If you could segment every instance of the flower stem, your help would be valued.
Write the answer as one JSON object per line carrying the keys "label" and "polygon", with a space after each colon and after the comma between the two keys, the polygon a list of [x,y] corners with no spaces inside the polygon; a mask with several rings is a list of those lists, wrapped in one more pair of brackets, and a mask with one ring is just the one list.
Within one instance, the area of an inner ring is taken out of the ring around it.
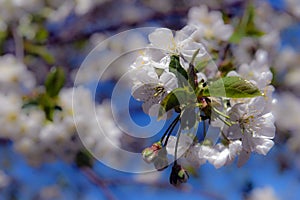
{"label": "flower stem", "polygon": [[15,45],[15,54],[17,59],[21,62],[23,62],[24,56],[24,48],[23,39],[18,30],[17,31],[17,27],[13,27],[12,29],[12,33]]}
{"label": "flower stem", "polygon": [[225,120],[220,116],[218,115],[217,117],[224,123],[228,126],[232,126],[232,123]]}
{"label": "flower stem", "polygon": [[175,146],[174,159],[174,165],[177,164],[177,151],[180,137],[181,133],[181,128],[179,128],[178,133],[178,134]]}
{"label": "flower stem", "polygon": [[213,107],[212,106],[213,111],[222,116],[228,119],[230,119],[230,117],[224,113]]}
{"label": "flower stem", "polygon": [[167,142],[170,134],[170,132],[171,134],[174,128],[178,122],[180,118],[180,113],[174,120],[168,128],[164,134],[161,138],[161,143],[163,143],[165,137],[168,135],[166,142],[165,140],[165,146]]}
{"label": "flower stem", "polygon": [[173,126],[170,131],[168,135],[167,136],[166,140],[164,144],[164,146],[166,146],[168,142],[169,138],[171,135],[171,134],[173,131],[176,125],[180,118],[179,118]]}

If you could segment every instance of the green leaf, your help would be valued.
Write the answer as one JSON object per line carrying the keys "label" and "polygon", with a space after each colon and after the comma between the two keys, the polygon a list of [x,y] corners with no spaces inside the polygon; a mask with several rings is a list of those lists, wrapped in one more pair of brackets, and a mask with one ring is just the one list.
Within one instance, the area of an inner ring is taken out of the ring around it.
{"label": "green leaf", "polygon": [[213,60],[209,59],[211,60],[204,60],[197,63],[196,62],[195,70],[198,72],[200,72],[205,69],[205,67]]}
{"label": "green leaf", "polygon": [[52,68],[52,69],[49,73],[46,79],[45,83],[46,93],[51,97],[57,97],[61,89],[64,85],[65,81],[65,76],[64,72],[62,68]]}
{"label": "green leaf", "polygon": [[47,30],[48,29],[46,29],[43,27],[39,27],[39,29],[36,34],[35,36],[35,40],[40,43],[41,43],[45,42],[48,38],[49,34]]}
{"label": "green leaf", "polygon": [[7,31],[0,31],[0,54],[3,54],[4,47],[3,43],[4,44],[8,35]]}
{"label": "green leaf", "polygon": [[198,78],[196,73],[195,70],[194,66],[191,64],[189,64],[188,73],[188,81],[190,85],[193,89],[194,91],[196,88],[197,84],[197,80]]}
{"label": "green leaf", "polygon": [[44,112],[47,120],[52,121],[53,121],[54,114],[55,108],[55,100],[50,97],[47,93],[43,93],[45,94],[42,94],[38,97],[37,102],[38,100],[38,104]]}
{"label": "green leaf", "polygon": [[45,46],[32,44],[28,42],[25,42],[24,45],[25,50],[29,53],[35,55],[36,55],[42,58],[47,64],[51,64],[50,65],[55,63],[55,60],[53,56],[47,49]]}
{"label": "green leaf", "polygon": [[171,58],[171,60],[169,66],[169,71],[173,73],[174,73],[178,80],[179,87],[183,87],[181,86],[187,85],[188,75],[185,69],[181,66],[179,58],[180,57],[176,55],[172,55]]}
{"label": "green leaf", "polygon": [[252,83],[246,80],[236,76],[231,76],[233,77],[225,77],[212,82],[205,88],[204,89],[202,93],[203,96],[223,97],[236,98],[249,98],[263,95],[256,86]]}
{"label": "green leaf", "polygon": [[185,88],[177,88],[172,91],[165,97],[161,103],[161,107],[162,106],[159,112],[159,117],[157,118],[161,118],[164,112],[166,112],[174,108],[174,109],[178,108],[182,105],[184,104],[188,104],[190,102],[194,102],[196,101],[196,97],[192,91],[189,91],[188,87],[183,87]]}
{"label": "green leaf", "polygon": [[230,42],[235,43],[239,43],[242,38],[245,37],[259,37],[265,34],[261,31],[255,26],[254,20],[255,22],[255,9],[253,5],[251,4],[249,5],[248,5],[244,13],[244,14],[231,37],[229,40]]}

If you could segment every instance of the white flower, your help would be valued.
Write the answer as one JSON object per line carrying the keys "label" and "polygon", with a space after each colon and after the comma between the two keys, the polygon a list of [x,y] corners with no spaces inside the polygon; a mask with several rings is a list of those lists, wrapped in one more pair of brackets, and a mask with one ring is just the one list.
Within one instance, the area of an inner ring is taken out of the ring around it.
{"label": "white flower", "polygon": [[228,138],[232,140],[241,140],[243,148],[246,152],[256,152],[260,154],[266,155],[275,143],[270,139],[273,139],[275,135],[274,117],[271,112],[263,113],[266,102],[263,97],[258,97],[253,99],[247,104],[236,104],[230,109],[229,114],[230,118],[234,124],[228,128]]}
{"label": "white flower", "polygon": [[288,132],[290,134],[287,143],[289,148],[297,153],[300,149],[300,125],[299,127],[300,121],[300,103],[299,98],[292,93],[288,92],[283,92],[279,94],[278,94],[276,98],[277,101],[274,107],[273,106],[274,113],[276,117],[276,125],[280,131],[283,135]]}
{"label": "white flower", "polygon": [[32,108],[23,108],[19,114],[20,118],[19,122],[20,124],[20,133],[16,136],[19,138],[25,137],[29,137],[34,140],[36,140],[39,136],[40,132],[44,125],[46,118],[45,120],[45,116],[44,112],[36,107],[32,107]]}
{"label": "white flower", "polygon": [[21,121],[22,121],[20,113],[21,113],[21,105],[22,107],[21,97],[17,95],[4,95],[0,93],[0,106],[1,104],[0,111],[0,127],[1,125],[0,137],[11,139],[17,138],[21,130]]}
{"label": "white flower", "polygon": [[[232,163],[234,159],[239,153],[242,149],[242,142],[238,140],[230,142],[230,143],[227,147],[220,143],[214,146],[207,145],[201,144],[194,144],[192,137],[185,134],[181,134],[178,144],[177,151],[178,158],[180,158],[180,162],[184,164],[186,163],[195,167],[199,167],[200,165],[204,164],[208,161],[217,168],[219,168],[225,165]],[[169,139],[167,146],[167,153],[174,156],[177,137],[171,136]]]}
{"label": "white flower", "polygon": [[[185,153],[190,147],[193,143],[193,139],[189,136],[185,134],[181,134],[181,136],[179,138],[177,150],[177,154],[178,158],[184,155]],[[168,141],[166,149],[168,153],[169,154],[174,156],[175,154],[175,150],[177,137],[171,135]]]}
{"label": "white flower", "polygon": [[194,7],[189,10],[188,17],[188,24],[193,25],[195,25],[201,32],[202,36],[208,39],[214,38],[222,41],[226,41],[229,39],[233,32],[233,28],[232,26],[228,24],[224,24],[223,18],[222,17],[222,13],[218,11],[213,11],[209,12],[207,6],[204,5],[200,7]]}
{"label": "white flower", "polygon": [[195,60],[198,60],[207,53],[204,47],[201,43],[195,41],[188,32],[190,27],[185,27],[181,30],[176,32],[175,37],[173,34],[171,30],[166,28],[159,28],[150,34],[149,35],[149,40],[151,44],[151,47],[154,47],[162,50],[169,54],[174,55],[180,55],[185,56],[183,57],[189,61],[190,61],[196,51],[199,49],[199,51],[197,55]]}
{"label": "white flower", "polygon": [[[11,96],[0,95],[0,103],[4,106],[0,112],[0,124],[2,128],[0,137],[11,139],[14,143],[14,147],[16,151],[22,154],[31,165],[38,166],[44,162],[49,162],[60,158],[66,162],[73,162],[79,150],[83,148],[80,138],[89,150],[95,150],[96,146],[99,155],[100,151],[103,155],[111,152],[110,146],[113,144],[118,145],[121,132],[116,126],[109,112],[108,104],[95,105],[90,93],[87,89],[80,87],[75,89],[73,95],[73,88],[65,89],[61,90],[57,100],[58,105],[61,106],[62,110],[55,110],[54,115],[53,122],[46,121],[44,112],[37,107],[28,107],[21,109],[22,104],[20,96]],[[103,133],[99,130],[97,120],[98,116],[105,126],[102,127]],[[94,115],[94,105],[96,110],[96,115]],[[79,138],[77,133],[81,134]],[[72,97],[73,99],[73,107],[72,104]],[[75,121],[77,126],[75,128]],[[92,142],[85,142],[88,140]]]}
{"label": "white flower", "polygon": [[299,77],[300,73],[300,70],[298,66],[296,67],[295,67],[288,71],[285,77],[284,78],[284,84],[288,87],[292,89],[298,93],[299,95],[300,89],[299,87],[300,83]]}
{"label": "white flower", "polygon": [[0,91],[5,93],[12,92],[21,93],[27,90],[32,89],[35,85],[35,80],[33,74],[29,71],[27,70],[26,66],[22,63],[21,63],[12,55],[7,54],[1,57],[0,58]]}
{"label": "white flower", "polygon": [[276,123],[279,127],[279,129],[288,130],[289,130],[296,133],[300,132],[300,125],[299,127],[300,121],[300,102],[298,97],[292,93],[290,92],[283,92],[279,94],[278,95],[276,99],[277,100],[276,105],[273,110],[276,117]]}
{"label": "white flower", "polygon": [[[206,163],[207,157],[204,157],[212,150],[208,148],[206,148],[202,145],[198,144],[195,144],[192,137],[186,134],[181,134],[180,138],[179,139],[177,150],[177,156],[179,159],[181,164],[184,165],[190,165],[195,167],[196,168],[205,163]],[[171,135],[168,141],[166,149],[168,153],[169,154],[174,156],[175,154],[175,149],[177,137]],[[201,156],[198,155],[201,154]]]}
{"label": "white flower", "polygon": [[[114,120],[111,109],[111,104],[106,101],[99,105],[95,105],[88,90],[79,87],[74,89],[73,98],[73,109],[74,117],[76,125],[76,129],[84,146],[89,150],[98,158],[103,158],[103,156],[109,157],[113,157],[114,161],[119,159],[118,155],[117,157],[111,156],[117,153],[118,147],[120,143],[119,139],[122,134],[122,132],[117,126]],[[109,159],[112,161],[112,158]]]}
{"label": "white flower", "polygon": [[239,153],[242,149],[242,142],[238,140],[230,142],[228,146],[225,146],[221,143],[219,143],[213,147],[213,149],[210,153],[206,155],[208,161],[212,164],[217,168],[219,168],[225,165],[230,164],[234,161],[235,158]]}
{"label": "white flower", "polygon": [[[144,102],[143,107],[144,112],[150,114],[157,115],[157,106],[161,101],[169,92],[178,87],[178,83],[176,76],[172,73],[162,69],[163,68],[162,63],[157,63],[148,59],[145,57],[139,57],[136,62],[132,66],[132,70],[131,72],[133,77],[131,78],[134,80],[135,84],[132,90],[132,96],[136,99]],[[160,73],[162,74],[157,74],[157,69],[161,68],[160,69],[164,70]],[[151,112],[151,106],[153,110]]]}

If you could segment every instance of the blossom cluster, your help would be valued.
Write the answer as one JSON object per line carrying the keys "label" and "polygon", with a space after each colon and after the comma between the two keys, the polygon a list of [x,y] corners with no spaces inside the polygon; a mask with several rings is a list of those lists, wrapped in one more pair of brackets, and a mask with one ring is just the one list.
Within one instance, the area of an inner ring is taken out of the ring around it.
{"label": "blossom cluster", "polygon": [[[133,85],[132,96],[143,103],[142,108],[145,113],[163,119],[169,119],[173,121],[161,139],[142,152],[146,161],[162,171],[169,165],[168,154],[174,156],[177,161],[173,166],[170,182],[175,185],[185,182],[189,176],[186,170],[191,166],[197,168],[208,161],[217,168],[232,163],[238,156],[238,166],[242,165],[248,160],[251,152],[266,155],[274,144],[273,140],[275,132],[273,111],[277,119],[276,124],[280,133],[279,137],[287,138],[287,146],[294,152],[300,152],[299,122],[299,55],[294,48],[279,45],[286,29],[294,25],[299,14],[299,3],[295,0],[286,0],[286,12],[274,9],[266,2],[252,1],[254,7],[241,3],[246,6],[242,13],[230,13],[228,8],[220,12],[222,5],[230,5],[233,1],[206,1],[207,6],[196,6],[191,8],[187,16],[187,26],[176,32],[166,28],[159,28],[149,35],[149,45],[131,66]],[[17,58],[8,54],[0,57],[0,101],[1,105],[0,118],[1,127],[0,138],[11,140],[15,149],[26,157],[31,164],[36,165],[58,158],[72,162],[83,148],[81,143],[101,156],[110,151],[110,144],[102,138],[108,138],[118,145],[121,134],[111,119],[110,107],[107,101],[95,107],[96,118],[100,119],[105,136],[100,135],[97,121],[91,111],[95,103],[89,91],[83,87],[75,88],[62,88],[52,102],[56,104],[47,112],[49,105],[33,102],[38,99],[46,102],[44,87],[37,84],[34,75],[23,63],[27,65],[32,56],[19,57],[16,51]],[[34,21],[40,17],[49,22],[57,22],[66,20],[70,14],[82,15],[106,0],[68,0],[63,2],[38,0],[22,1],[14,1],[2,0],[0,4],[0,33],[7,31],[8,35],[4,37],[14,37],[12,41],[7,39],[5,52],[10,52],[12,43],[17,46],[20,42],[26,44],[23,52],[44,57],[43,53],[39,54],[40,46],[34,52],[28,43],[45,44],[36,38],[48,28]],[[85,84],[96,80],[107,65],[116,65],[106,71],[104,80],[116,80],[124,74],[132,59],[124,57],[116,59],[119,55],[142,47],[145,42],[142,34],[136,30],[135,34],[105,42],[101,53],[96,52],[88,67],[76,76],[78,82]],[[84,46],[89,50],[108,37],[106,32],[93,35],[87,39],[91,46]],[[171,9],[171,2],[146,1],[148,5],[158,10]],[[66,45],[57,45],[55,54],[60,54],[59,49],[67,50],[69,58],[73,52],[77,57],[79,51]],[[128,6],[126,12],[131,14],[125,21],[131,18],[140,18],[142,14]],[[274,90],[271,83],[279,87],[274,100],[272,96]],[[84,137],[79,139],[77,132],[83,133]],[[20,34],[18,39],[15,34]]]}
{"label": "blossom cluster", "polygon": [[[224,23],[221,13],[216,11],[208,12],[206,6],[190,9],[188,25],[174,33],[166,28],[158,28],[148,36],[150,44],[131,66],[132,79],[133,83],[132,96],[143,103],[142,107],[144,112],[150,115],[156,116],[160,119],[171,117],[174,111],[178,115],[162,137],[160,148],[150,148],[142,153],[145,159],[155,164],[165,156],[160,154],[166,149],[168,154],[173,155],[175,160],[170,180],[171,184],[178,185],[177,183],[185,182],[188,176],[185,171],[180,171],[182,165],[198,167],[208,161],[217,168],[232,163],[238,156],[238,166],[242,166],[249,158],[252,152],[266,155],[275,143],[271,140],[275,137],[274,117],[272,112],[273,94],[274,88],[271,84],[272,76],[268,62],[268,53],[263,50],[257,50],[253,59],[250,63],[226,63],[228,54],[222,51],[220,45],[228,44],[233,32],[233,26]],[[178,122],[179,126],[176,137],[172,135]],[[234,52],[234,46],[230,47],[228,51]],[[213,132],[217,132],[217,137],[212,136]],[[180,177],[184,177],[184,181],[180,181]],[[165,162],[166,168],[169,162]]]}
{"label": "blossom cluster", "polygon": [[[107,137],[116,144],[118,144],[121,133],[117,128],[112,118],[110,104],[106,102],[96,105],[89,90],[82,87],[66,88],[62,88],[55,99],[56,107],[52,111],[46,112],[46,103],[52,100],[45,97],[45,88],[36,84],[34,76],[27,68],[24,64],[19,61],[12,55],[8,54],[0,57],[0,69],[1,73],[0,80],[0,101],[1,105],[0,118],[0,123],[1,127],[0,138],[13,141],[13,145],[16,151],[22,154],[30,164],[37,166],[43,163],[60,159],[70,163],[74,162],[78,153],[85,149],[81,142],[84,142],[86,148],[94,149],[95,156],[103,156],[103,152],[111,146],[102,138]],[[109,131],[109,135],[104,135],[99,131],[98,118],[103,122],[102,130],[106,133]],[[85,137],[79,139],[78,132],[80,131],[84,132]],[[41,99],[41,103],[36,103],[39,99]],[[73,118],[76,117],[76,122]]]}

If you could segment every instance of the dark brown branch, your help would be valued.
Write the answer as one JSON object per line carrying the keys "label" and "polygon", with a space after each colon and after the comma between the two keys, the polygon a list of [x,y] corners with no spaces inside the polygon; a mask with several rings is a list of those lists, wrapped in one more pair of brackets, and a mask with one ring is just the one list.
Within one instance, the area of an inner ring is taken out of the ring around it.
{"label": "dark brown branch", "polygon": [[[72,23],[68,24],[62,29],[57,33],[51,34],[47,44],[68,44],[79,40],[88,38],[93,34],[99,32],[118,32],[130,29],[131,28],[143,27],[148,22],[155,21],[162,25],[166,27],[177,29],[181,28],[184,24],[182,20],[186,17],[188,10],[192,5],[181,7],[177,7],[168,12],[163,12],[155,11],[143,6],[140,8],[144,11],[142,16],[134,20],[129,21],[122,19],[122,18],[117,11],[123,5],[118,5],[118,8],[115,7],[116,2],[112,2],[109,4],[105,4],[95,8],[95,9],[83,16],[79,16],[74,19]],[[174,19],[169,21],[170,17],[176,17],[179,19],[174,22]],[[113,9],[115,11],[113,16],[111,13]],[[106,22],[109,22],[106,26]]]}
{"label": "dark brown branch", "polygon": [[98,176],[91,168],[87,167],[82,167],[81,170],[86,177],[92,182],[100,188],[103,192],[103,193],[107,200],[117,200],[117,199],[113,194],[108,187],[106,182],[99,178]]}
{"label": "dark brown branch", "polygon": [[81,169],[86,176],[95,184],[100,188],[102,189],[105,194],[106,198],[110,200],[115,199],[113,195],[109,190],[108,186],[129,185],[148,186],[157,188],[162,189],[167,189],[177,191],[187,192],[191,192],[204,196],[208,199],[221,200],[225,200],[225,198],[217,194],[211,193],[211,192],[196,190],[197,189],[192,189],[187,185],[183,185],[179,187],[175,187],[171,185],[167,182],[145,182],[132,179],[105,179],[99,178],[98,174],[95,173],[93,169],[86,167],[85,168],[81,168]]}

